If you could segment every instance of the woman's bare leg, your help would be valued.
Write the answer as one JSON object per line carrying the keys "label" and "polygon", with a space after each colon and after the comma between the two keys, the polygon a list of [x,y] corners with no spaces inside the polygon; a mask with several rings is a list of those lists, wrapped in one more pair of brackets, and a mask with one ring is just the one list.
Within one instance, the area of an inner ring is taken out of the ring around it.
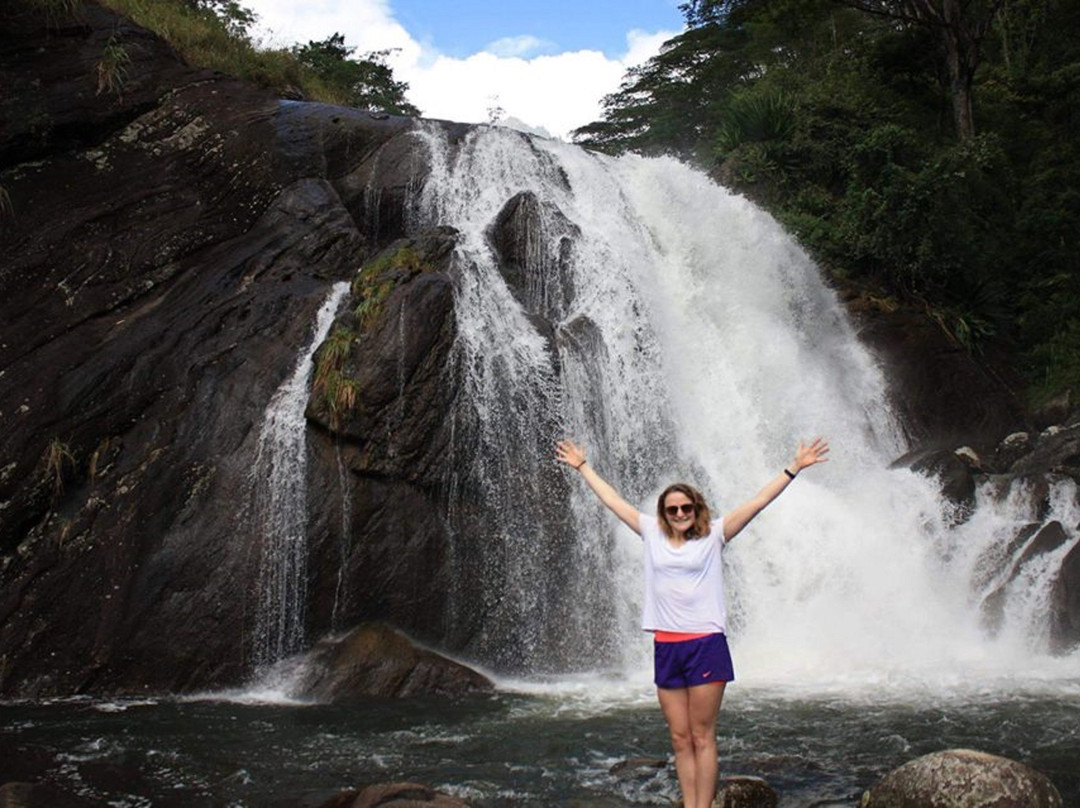
{"label": "woman's bare leg", "polygon": [[697,802],[693,803],[687,802],[688,808],[710,808],[715,795],[718,772],[718,758],[716,736],[716,723],[726,685],[724,681],[689,688],[688,703],[690,729],[695,761],[695,779],[694,792]]}
{"label": "woman's bare leg", "polygon": [[676,689],[656,688],[662,711],[669,728],[675,759],[676,770],[682,794],[684,808],[697,808],[696,785],[698,779],[696,758],[693,746],[690,717],[690,689],[684,688]]}

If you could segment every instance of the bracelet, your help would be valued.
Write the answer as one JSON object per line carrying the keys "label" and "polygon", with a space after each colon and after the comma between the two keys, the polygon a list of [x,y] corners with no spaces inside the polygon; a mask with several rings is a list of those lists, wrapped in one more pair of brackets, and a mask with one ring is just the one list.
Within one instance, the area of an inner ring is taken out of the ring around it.
{"label": "bracelet", "polygon": [[797,473],[792,473],[786,466],[783,470],[790,480],[795,480]]}
{"label": "bracelet", "polygon": [[587,460],[583,460],[581,463],[576,466],[574,466],[575,470],[580,470],[587,462]]}

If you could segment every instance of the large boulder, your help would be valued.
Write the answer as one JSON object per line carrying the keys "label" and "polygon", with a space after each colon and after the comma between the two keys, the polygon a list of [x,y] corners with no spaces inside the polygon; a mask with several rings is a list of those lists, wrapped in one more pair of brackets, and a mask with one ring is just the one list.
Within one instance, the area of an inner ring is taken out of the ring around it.
{"label": "large boulder", "polygon": [[383,624],[373,623],[359,626],[343,636],[327,638],[319,642],[306,656],[304,667],[307,672],[293,692],[296,697],[315,699],[321,702],[341,702],[372,697],[401,698],[420,695],[457,696],[493,690],[493,683],[480,673],[429,650],[418,647],[402,634]]}
{"label": "large boulder", "polygon": [[1047,777],[1025,765],[1009,759],[973,750],[955,749],[929,754],[908,763],[891,772],[864,794],[859,808],[1059,808],[1063,805],[1061,795]]}

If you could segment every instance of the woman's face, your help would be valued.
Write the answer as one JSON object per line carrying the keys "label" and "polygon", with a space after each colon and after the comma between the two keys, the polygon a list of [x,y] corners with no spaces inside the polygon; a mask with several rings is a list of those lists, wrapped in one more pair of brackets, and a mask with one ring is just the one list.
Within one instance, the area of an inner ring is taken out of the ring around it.
{"label": "woman's face", "polygon": [[665,518],[674,531],[679,534],[684,534],[693,526],[696,515],[692,501],[685,493],[674,491],[665,496],[664,507]]}

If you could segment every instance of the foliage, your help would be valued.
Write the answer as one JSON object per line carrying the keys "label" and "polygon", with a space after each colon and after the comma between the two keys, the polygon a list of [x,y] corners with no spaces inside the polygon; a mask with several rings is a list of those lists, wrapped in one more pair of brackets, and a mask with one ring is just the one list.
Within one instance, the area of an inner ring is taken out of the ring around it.
{"label": "foliage", "polygon": [[346,94],[348,105],[373,109],[394,114],[419,116],[419,111],[404,99],[409,85],[403,82],[395,81],[386,60],[390,52],[385,50],[370,53],[361,59],[351,58],[355,48],[345,46],[343,34],[337,33],[320,42],[310,41],[305,45],[294,46],[291,51],[302,65],[310,69],[325,82]]}
{"label": "foliage", "polygon": [[362,330],[368,330],[380,317],[386,300],[396,285],[395,269],[410,273],[434,271],[432,267],[417,250],[410,246],[403,246],[395,250],[385,252],[361,268],[351,286],[352,295],[360,301],[354,311]]}
{"label": "foliage", "polygon": [[358,335],[346,327],[338,325],[320,347],[316,361],[316,369],[313,384],[313,393],[321,397],[330,415],[331,425],[336,429],[345,415],[356,407],[359,397],[359,383],[347,375],[347,365],[353,344]]}
{"label": "foliage", "polygon": [[[163,37],[191,64],[229,74],[283,94],[299,92],[307,99],[341,105],[357,105],[356,89],[354,85],[338,83],[334,75],[324,74],[299,58],[294,49],[264,49],[251,39],[250,30],[257,18],[254,13],[234,0],[100,0],[103,4]],[[369,95],[379,100],[381,109],[399,114],[420,114],[404,97],[408,85],[395,80],[383,53],[349,63],[360,65],[366,78]],[[65,3],[70,0],[33,0],[39,3]],[[360,106],[370,105],[365,97]]]}
{"label": "foliage", "polygon": [[120,43],[115,33],[109,40],[102,52],[102,57],[96,65],[97,83],[97,94],[99,95],[105,92],[119,94],[122,88],[131,59],[125,46]]}
{"label": "foliage", "polygon": [[[1008,350],[1028,376],[1033,397],[1046,397],[1068,385],[1080,390],[1080,214],[1080,42],[1079,0],[977,0],[954,25],[952,35],[965,38],[971,75],[958,75],[946,45],[947,31],[903,10],[935,13],[937,0],[889,4],[863,0],[693,0],[681,6],[689,28],[666,44],[658,56],[627,73],[620,90],[604,99],[604,117],[574,134],[582,145],[609,152],[673,153],[697,163],[726,184],[760,202],[790,228],[828,272],[838,278],[863,279],[925,309],[958,344],[976,353],[989,342]],[[967,131],[958,126],[957,81],[968,81],[973,118]]]}

